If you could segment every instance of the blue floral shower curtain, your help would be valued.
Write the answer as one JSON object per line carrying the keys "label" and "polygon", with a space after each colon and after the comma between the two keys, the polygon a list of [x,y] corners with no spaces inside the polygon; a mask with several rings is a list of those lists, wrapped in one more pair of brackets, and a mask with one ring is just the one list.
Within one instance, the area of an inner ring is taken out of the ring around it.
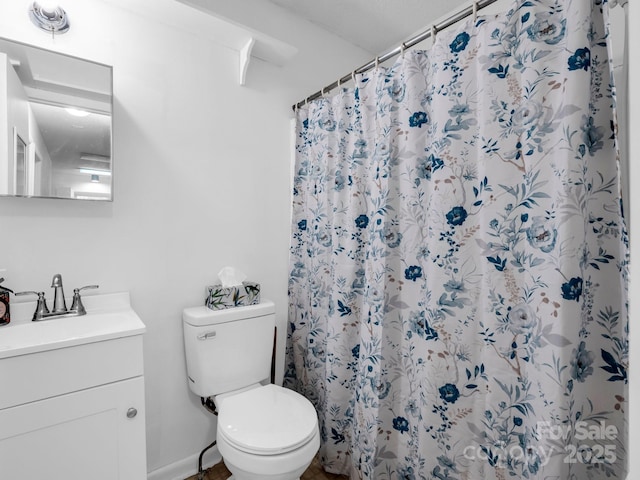
{"label": "blue floral shower curtain", "polygon": [[582,0],[520,0],[505,15],[481,16],[440,34],[429,51],[408,51],[393,65],[356,76],[356,87],[313,102],[298,111],[290,281],[289,325],[285,384],[312,399],[318,411],[322,438],[321,457],[327,471],[368,479],[570,479],[623,478],[626,471],[626,427],[628,350],[626,302],[626,234],[621,211],[615,129],[615,98],[607,45],[606,2]]}

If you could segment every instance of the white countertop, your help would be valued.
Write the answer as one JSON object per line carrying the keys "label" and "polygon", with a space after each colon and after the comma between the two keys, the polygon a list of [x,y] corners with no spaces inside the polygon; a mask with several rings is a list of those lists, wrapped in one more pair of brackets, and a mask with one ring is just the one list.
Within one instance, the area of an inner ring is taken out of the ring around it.
{"label": "white countertop", "polygon": [[[87,311],[87,315],[72,317],[61,317],[33,322],[31,320],[37,302],[11,303],[11,323],[0,328],[0,359],[83,344],[142,334],[147,329],[131,306],[128,292],[109,294],[83,296],[83,303]],[[67,306],[72,303],[67,299]]]}

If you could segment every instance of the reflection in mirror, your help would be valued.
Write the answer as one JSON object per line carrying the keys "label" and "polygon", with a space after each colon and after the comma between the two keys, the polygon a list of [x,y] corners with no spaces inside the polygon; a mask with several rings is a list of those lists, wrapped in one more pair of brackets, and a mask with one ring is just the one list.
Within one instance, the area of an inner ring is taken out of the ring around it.
{"label": "reflection in mirror", "polygon": [[112,200],[112,71],[111,67],[0,38],[0,195],[101,200]]}
{"label": "reflection in mirror", "polygon": [[15,156],[15,193],[18,195],[25,195],[26,193],[27,174],[26,163],[26,144],[22,138],[18,135],[17,131],[14,127],[14,138],[15,142],[14,146]]}

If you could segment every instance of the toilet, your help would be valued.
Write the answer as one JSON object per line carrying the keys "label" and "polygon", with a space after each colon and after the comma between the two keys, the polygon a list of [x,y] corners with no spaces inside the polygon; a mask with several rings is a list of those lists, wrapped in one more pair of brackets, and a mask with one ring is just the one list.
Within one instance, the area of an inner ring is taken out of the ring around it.
{"label": "toilet", "polygon": [[275,324],[275,304],[264,299],[260,304],[217,310],[210,309],[205,306],[188,308],[183,311],[183,322],[188,382],[192,391],[204,400],[212,398],[218,413],[216,440],[218,449],[233,480],[297,480],[308,467],[319,448],[319,431],[316,411],[310,401],[294,391],[269,383]]}

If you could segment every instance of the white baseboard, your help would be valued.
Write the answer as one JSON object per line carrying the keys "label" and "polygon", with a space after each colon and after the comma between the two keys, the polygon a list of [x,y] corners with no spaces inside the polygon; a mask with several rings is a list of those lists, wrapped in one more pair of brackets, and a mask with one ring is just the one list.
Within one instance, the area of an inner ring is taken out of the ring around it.
{"label": "white baseboard", "polygon": [[[164,466],[160,468],[148,473],[147,480],[184,480],[193,475],[198,474],[198,459],[200,454],[198,453],[191,456]],[[203,458],[203,468],[208,468],[220,462],[222,459],[216,446],[206,452]]]}

